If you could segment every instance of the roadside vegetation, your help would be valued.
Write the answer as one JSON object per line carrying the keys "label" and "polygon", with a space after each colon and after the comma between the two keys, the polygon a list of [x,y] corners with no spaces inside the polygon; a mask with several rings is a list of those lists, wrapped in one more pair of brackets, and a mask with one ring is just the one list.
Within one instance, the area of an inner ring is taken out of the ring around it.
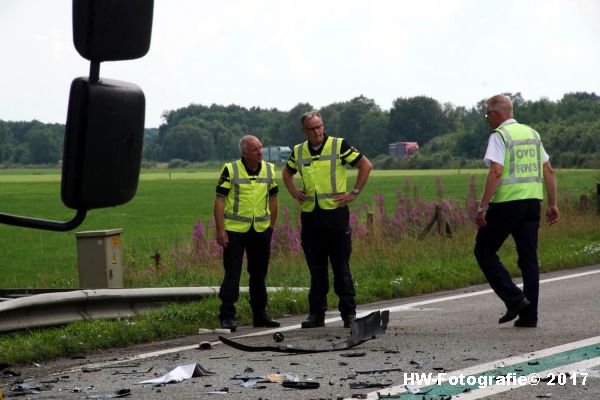
{"label": "roadside vegetation", "polygon": [[[485,177],[485,170],[431,170],[427,171],[374,171],[366,189],[352,207],[353,249],[351,264],[359,303],[423,294],[486,282],[471,253],[476,230],[472,221]],[[138,193],[132,202],[121,207],[91,211],[87,221],[76,231],[123,228],[122,240],[125,287],[219,286],[222,275],[220,251],[214,240],[212,204],[218,170],[189,169],[169,171],[153,170],[142,175]],[[219,300],[210,298],[203,301],[186,304],[171,304],[138,317],[111,321],[78,322],[65,327],[0,334],[0,363],[15,364],[42,361],[59,357],[80,356],[96,350],[194,334],[199,327],[216,328]],[[596,213],[595,192],[600,176],[599,170],[558,170],[561,222],[550,227],[543,224],[540,233],[540,268],[544,272],[600,263],[600,218]],[[78,288],[75,233],[44,232],[0,225],[0,287],[35,287]],[[0,174],[0,211],[63,220],[71,217],[72,211],[66,210],[60,201],[58,177],[54,181],[46,174],[37,175],[40,180],[3,170]],[[267,282],[269,286],[307,287],[309,277],[299,240],[298,210],[281,184],[281,214],[273,241],[273,255]],[[305,313],[308,309],[306,293],[285,292],[270,294],[269,313],[276,317]],[[500,252],[513,275],[519,275],[513,244],[509,239]],[[247,295],[242,295],[238,305],[238,318],[241,324],[251,324]],[[441,235],[434,220],[437,210],[444,217]],[[329,305],[334,309],[338,299],[330,292]],[[244,272],[241,285],[246,286],[248,277]],[[426,229],[433,220],[432,229]]]}

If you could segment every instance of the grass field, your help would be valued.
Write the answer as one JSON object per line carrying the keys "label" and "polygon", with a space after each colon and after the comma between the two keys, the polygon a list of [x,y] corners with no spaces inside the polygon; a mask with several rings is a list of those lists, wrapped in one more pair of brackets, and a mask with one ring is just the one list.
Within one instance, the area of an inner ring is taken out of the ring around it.
{"label": "grass field", "polygon": [[[143,171],[136,196],[129,204],[114,208],[91,210],[84,224],[71,233],[50,232],[0,225],[0,287],[78,287],[76,244],[75,232],[102,229],[122,228],[123,264],[153,265],[151,257],[156,251],[168,256],[174,247],[182,246],[190,240],[194,224],[198,218],[207,227],[212,218],[212,207],[218,170],[174,170],[156,169]],[[471,170],[374,171],[365,190],[353,206],[372,207],[374,196],[383,196],[386,208],[393,211],[398,192],[414,194],[426,200],[438,199],[439,195],[436,179],[440,181],[444,191],[443,196],[462,205],[468,192],[469,181],[474,175],[477,195],[481,192],[486,170]],[[56,170],[0,170],[0,212],[68,221],[75,212],[64,207],[60,199],[60,172]],[[566,201],[575,202],[581,194],[591,195],[600,177],[599,170],[559,170],[557,174],[562,207]],[[288,207],[293,215],[296,208],[284,187],[280,182],[282,208]],[[182,284],[181,280],[143,283],[158,285]],[[475,228],[467,229],[466,235],[474,235]],[[559,226],[569,225],[569,221],[562,220]],[[128,281],[130,285],[138,286],[141,282]],[[350,171],[351,182],[355,171]],[[196,282],[200,285],[208,283]]]}

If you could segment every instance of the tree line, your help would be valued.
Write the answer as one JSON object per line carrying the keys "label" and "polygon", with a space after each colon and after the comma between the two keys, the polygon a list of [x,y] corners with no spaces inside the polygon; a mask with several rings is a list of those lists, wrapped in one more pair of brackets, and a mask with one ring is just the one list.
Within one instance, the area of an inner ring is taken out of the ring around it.
{"label": "tree line", "polygon": [[[484,100],[469,108],[448,103],[442,104],[430,97],[422,96],[395,99],[390,110],[382,110],[373,99],[359,96],[348,101],[330,104],[320,109],[327,134],[345,138],[373,161],[377,168],[454,168],[480,166],[490,130],[484,118]],[[307,103],[299,103],[289,111],[214,104],[209,106],[193,104],[179,109],[166,111],[162,115],[164,121],[159,128],[146,129],[143,158],[148,162],[201,162],[213,160],[222,161],[239,157],[238,140],[245,134],[252,134],[260,138],[264,146],[274,145],[291,146],[306,139],[300,130],[300,115],[315,108]],[[600,97],[594,93],[578,92],[565,94],[560,100],[525,100],[520,93],[506,93],[513,101],[515,118],[520,122],[530,125],[539,132],[555,167],[600,168]],[[0,121],[0,164],[55,164],[61,159],[64,124],[44,124],[38,121],[24,122]],[[389,142],[417,141],[421,151],[408,160],[399,160],[388,155]]]}

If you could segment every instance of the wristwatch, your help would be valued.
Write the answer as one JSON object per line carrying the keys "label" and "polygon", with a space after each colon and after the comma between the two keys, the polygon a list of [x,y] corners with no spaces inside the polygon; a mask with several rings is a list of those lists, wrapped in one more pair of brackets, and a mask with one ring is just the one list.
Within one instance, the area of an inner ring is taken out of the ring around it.
{"label": "wristwatch", "polygon": [[356,188],[353,188],[351,191],[351,193],[355,195],[356,196],[358,196],[360,194],[360,190]]}
{"label": "wristwatch", "polygon": [[488,207],[482,208],[483,207],[479,207],[478,206],[477,211],[478,214],[483,213],[488,211]]}

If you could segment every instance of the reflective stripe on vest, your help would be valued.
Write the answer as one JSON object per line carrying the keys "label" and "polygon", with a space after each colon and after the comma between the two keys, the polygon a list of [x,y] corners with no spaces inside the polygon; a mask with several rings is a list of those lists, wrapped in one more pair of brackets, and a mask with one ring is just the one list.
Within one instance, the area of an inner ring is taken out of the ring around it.
{"label": "reflective stripe on vest", "polygon": [[[496,131],[500,133],[506,144],[506,149],[503,172],[502,172],[500,184],[491,202],[500,202],[532,198],[543,199],[543,173],[541,149],[542,143],[537,133],[531,128],[527,126],[519,124],[510,124],[499,128]],[[528,155],[535,157],[534,162],[530,163],[518,162]]]}
{"label": "reflective stripe on vest", "polygon": [[[298,145],[295,148],[297,169],[302,177],[305,188],[308,192],[315,192],[316,196],[310,196],[301,206],[302,211],[312,211],[315,206],[315,197],[321,208],[326,209],[336,208],[338,205],[327,201],[337,195],[345,193],[345,189],[346,181],[338,182],[337,171],[338,168],[342,168],[345,173],[345,167],[341,164],[339,149],[341,145],[341,138],[329,137],[327,141],[323,144],[323,148],[321,154],[314,157],[310,156],[309,143],[308,141]],[[323,170],[328,167],[327,174],[329,181],[328,185],[319,185],[316,181],[314,174],[317,169]],[[311,167],[313,175],[313,180],[305,175],[305,160],[310,160]],[[317,192],[316,186],[320,186],[323,191],[323,186],[327,186],[327,192]],[[319,166],[328,161],[327,167]],[[314,185],[314,187],[307,187],[307,185]],[[321,203],[319,200],[325,200]]]}
{"label": "reflective stripe on vest", "polygon": [[[259,204],[254,203],[252,209],[242,210],[240,212],[241,194],[242,190],[245,190],[243,185],[251,185],[253,180],[248,177],[242,177],[242,174],[246,175],[246,171],[241,161],[237,161],[230,164],[233,175],[231,181],[233,192],[233,201],[231,205],[226,199],[226,209],[224,214],[226,229],[229,230],[246,232],[254,222],[256,231],[264,231],[268,226],[270,222],[269,198],[268,193],[273,180],[272,164],[262,161],[261,171],[254,181],[258,184],[266,184],[260,186],[258,190],[262,190],[258,197],[264,197],[264,205],[260,208]],[[243,172],[239,171],[243,168]],[[261,212],[257,215],[257,211]]]}

